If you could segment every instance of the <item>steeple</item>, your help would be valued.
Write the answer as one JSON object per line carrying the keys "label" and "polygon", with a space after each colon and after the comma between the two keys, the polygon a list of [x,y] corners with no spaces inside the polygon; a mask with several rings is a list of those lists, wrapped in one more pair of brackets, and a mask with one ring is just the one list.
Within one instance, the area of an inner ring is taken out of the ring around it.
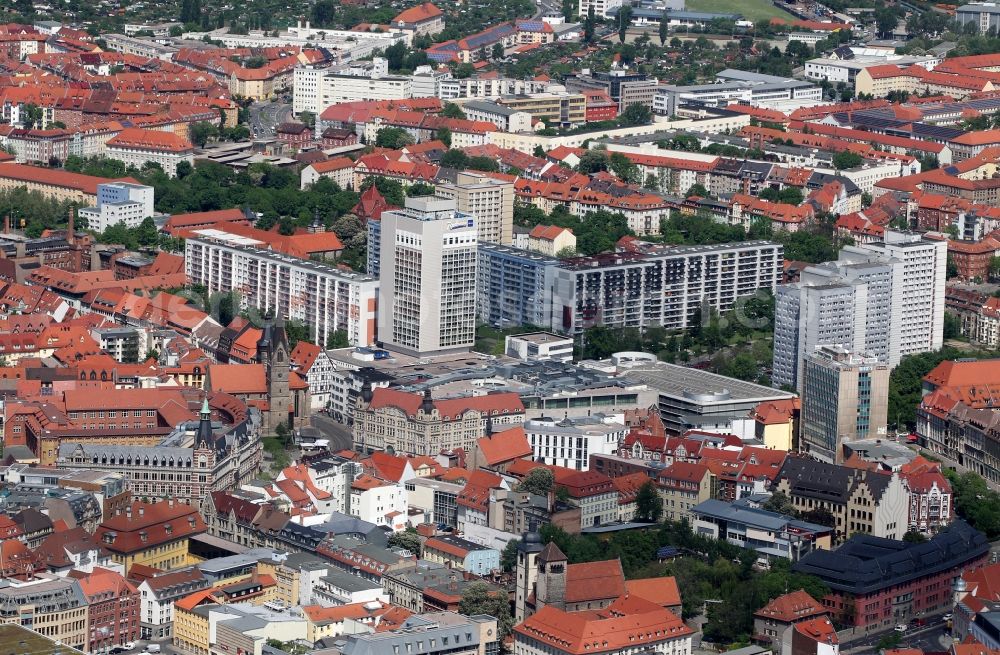
{"label": "steeple", "polygon": [[431,395],[431,390],[429,389],[425,389],[421,405],[421,409],[425,414],[429,414],[433,412],[434,407]]}
{"label": "steeple", "polygon": [[367,404],[371,402],[373,397],[373,391],[372,386],[370,382],[366,380],[362,385],[361,394],[361,398],[363,402]]}
{"label": "steeple", "polygon": [[197,434],[195,438],[195,442],[196,446],[209,445],[213,442],[213,434],[211,416],[211,412],[206,396],[204,399],[200,414],[200,419]]}

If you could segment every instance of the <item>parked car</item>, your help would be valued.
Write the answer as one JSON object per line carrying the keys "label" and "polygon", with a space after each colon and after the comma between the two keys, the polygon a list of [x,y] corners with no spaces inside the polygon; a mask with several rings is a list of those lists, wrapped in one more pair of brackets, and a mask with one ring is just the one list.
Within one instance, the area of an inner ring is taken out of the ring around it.
{"label": "parked car", "polygon": [[904,624],[900,624],[895,627],[895,631],[900,633],[904,633],[908,630],[908,626]]}

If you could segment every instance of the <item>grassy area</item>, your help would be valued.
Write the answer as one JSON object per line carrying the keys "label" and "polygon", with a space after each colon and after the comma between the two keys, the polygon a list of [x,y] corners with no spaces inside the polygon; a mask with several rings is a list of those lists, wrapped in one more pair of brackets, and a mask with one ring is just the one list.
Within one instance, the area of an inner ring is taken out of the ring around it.
{"label": "grassy area", "polygon": [[775,6],[768,0],[745,0],[735,3],[731,0],[686,0],[685,9],[691,11],[715,13],[740,13],[747,19],[752,21],[765,20],[773,18],[794,19],[794,16]]}
{"label": "grassy area", "polygon": [[277,472],[288,466],[291,462],[291,458],[278,437],[264,437],[262,440],[262,446],[266,456],[270,456],[272,462],[271,467],[272,471]]}
{"label": "grassy area", "polygon": [[503,329],[499,329],[486,325],[480,325],[476,331],[476,339],[473,350],[482,353],[496,355],[504,355],[505,339],[506,336],[531,332],[541,331],[541,329],[530,326],[516,326]]}

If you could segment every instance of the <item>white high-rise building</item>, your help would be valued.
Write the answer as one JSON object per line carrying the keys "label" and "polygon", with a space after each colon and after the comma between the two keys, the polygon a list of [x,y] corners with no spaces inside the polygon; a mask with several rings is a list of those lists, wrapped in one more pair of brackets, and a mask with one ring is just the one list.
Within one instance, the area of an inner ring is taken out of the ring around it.
{"label": "white high-rise building", "polygon": [[[927,239],[916,233],[889,231],[886,234],[884,243],[867,244],[864,248],[894,259],[901,263],[902,275],[900,279],[894,279],[892,295],[892,321],[900,330],[898,356],[937,350],[943,346],[943,333],[947,268],[947,240]],[[890,358],[891,366],[899,362]]]}
{"label": "white high-rise building", "polygon": [[144,219],[155,215],[153,187],[121,181],[101,184],[97,185],[97,207],[80,208],[77,213],[78,217],[87,221],[86,227],[101,233],[109,227],[120,223],[129,228],[139,227]]}
{"label": "white high-rise building", "polygon": [[775,304],[774,365],[773,384],[801,388],[803,360],[821,346],[839,346],[876,357],[878,362],[893,367],[906,355],[936,350],[942,346],[947,242],[923,238],[918,234],[886,231],[886,242],[843,248],[838,260],[807,268],[802,273],[799,282],[778,287]]}
{"label": "white high-rise building", "polygon": [[820,345],[835,344],[861,351],[864,343],[864,328],[868,300],[867,287],[863,283],[835,282],[820,284],[801,282],[778,287],[775,297],[775,314],[773,367],[772,383],[777,386],[801,387],[803,360]]}
{"label": "white high-rise building", "polygon": [[405,209],[383,212],[380,222],[380,301],[378,322],[380,339],[384,344],[408,353],[419,354],[469,350],[475,342],[477,252],[478,232],[477,221],[472,215],[457,211],[455,200],[436,197],[407,198]]}

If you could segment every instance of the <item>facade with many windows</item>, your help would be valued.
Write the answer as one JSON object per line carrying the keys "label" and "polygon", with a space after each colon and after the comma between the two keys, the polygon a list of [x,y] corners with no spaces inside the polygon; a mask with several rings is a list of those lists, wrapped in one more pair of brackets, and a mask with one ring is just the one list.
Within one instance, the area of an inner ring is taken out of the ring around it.
{"label": "facade with many windows", "polygon": [[351,345],[369,345],[375,342],[376,310],[379,282],[362,274],[344,271],[334,266],[281,254],[265,248],[259,241],[211,229],[196,231],[198,236],[186,239],[185,271],[191,283],[205,285],[210,292],[239,291],[244,309],[252,308],[306,323],[315,335],[327,335],[338,330],[346,331]]}
{"label": "facade with many windows", "polygon": [[670,330],[687,329],[696,317],[713,310],[721,314],[734,309],[740,298],[754,295],[761,290],[773,292],[781,281],[783,262],[783,247],[763,240],[739,243],[701,246],[665,246],[641,253],[613,253],[567,260],[557,269],[554,292],[552,329],[578,335],[588,327],[602,325],[614,328],[660,326]]}
{"label": "facade with many windows", "polygon": [[379,337],[382,342],[406,353],[423,355],[429,353],[470,350],[475,340],[478,219],[469,214],[458,211],[454,200],[434,197],[414,198],[407,198],[405,209],[383,212],[381,217],[380,252],[380,284]]}
{"label": "facade with many windows", "polygon": [[552,291],[559,259],[522,249],[481,241],[478,249],[477,288],[477,312],[479,319],[493,326],[530,325],[546,327],[551,324]]}

